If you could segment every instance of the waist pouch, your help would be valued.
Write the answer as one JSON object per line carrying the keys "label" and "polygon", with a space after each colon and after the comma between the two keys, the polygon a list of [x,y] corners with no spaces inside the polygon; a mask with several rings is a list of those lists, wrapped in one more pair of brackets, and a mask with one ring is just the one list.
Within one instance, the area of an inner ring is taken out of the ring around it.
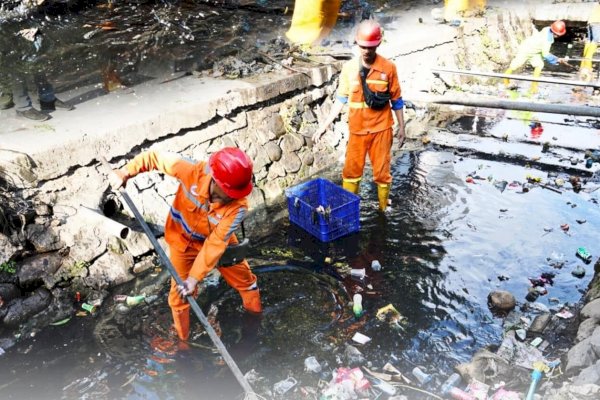
{"label": "waist pouch", "polygon": [[366,83],[366,77],[363,70],[360,70],[359,74],[361,78],[361,80],[365,102],[369,108],[373,109],[378,110],[384,109],[390,102],[391,98],[389,91],[383,92],[375,92],[371,91]]}
{"label": "waist pouch", "polygon": [[218,267],[227,267],[235,265],[245,259],[250,249],[250,242],[248,238],[244,238],[243,241],[236,245],[232,245],[227,247],[224,253],[221,257],[218,263]]}

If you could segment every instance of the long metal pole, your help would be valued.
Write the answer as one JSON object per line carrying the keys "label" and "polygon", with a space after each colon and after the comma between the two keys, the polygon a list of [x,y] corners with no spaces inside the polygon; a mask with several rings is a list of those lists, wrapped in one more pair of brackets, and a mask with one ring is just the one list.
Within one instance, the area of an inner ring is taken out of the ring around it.
{"label": "long metal pole", "polygon": [[531,111],[536,112],[556,114],[561,114],[579,116],[600,117],[600,107],[578,106],[559,104],[546,104],[507,100],[493,100],[476,98],[472,99],[461,97],[431,97],[423,100],[425,101],[440,104],[461,105],[466,106],[512,110]]}
{"label": "long metal pole", "polygon": [[587,59],[580,57],[570,57],[568,61],[582,61],[587,60],[595,63],[600,62],[600,59]]}
{"label": "long metal pole", "polygon": [[554,78],[534,78],[530,76],[508,74],[461,70],[436,68],[431,70],[433,73],[446,73],[463,75],[480,76],[493,78],[497,78],[537,82],[556,84],[578,86],[585,86],[597,88],[600,88],[600,83],[596,82],[590,82],[575,80],[574,81]]}
{"label": "long metal pole", "polygon": [[[194,298],[190,295],[186,295],[186,300],[189,304],[207,332],[213,343],[231,370],[233,374],[244,390],[247,396],[254,395],[254,392],[235,362],[214,330]],[[125,188],[121,187],[119,190],[120,194],[151,242],[155,250],[161,259],[162,262],[178,285],[184,284],[172,264],[151,230],[138,210]],[[112,169],[104,157],[100,155],[99,160],[109,173],[113,173]]]}

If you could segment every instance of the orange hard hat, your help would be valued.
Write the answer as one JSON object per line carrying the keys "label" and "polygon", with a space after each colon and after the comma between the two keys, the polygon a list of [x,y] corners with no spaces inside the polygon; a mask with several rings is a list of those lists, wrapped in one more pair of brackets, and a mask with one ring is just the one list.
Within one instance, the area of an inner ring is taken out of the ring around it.
{"label": "orange hard hat", "polygon": [[211,155],[209,159],[209,166],[214,180],[227,196],[234,199],[239,199],[248,195],[252,190],[252,176],[253,166],[252,162],[247,154],[239,148],[231,147],[226,147]]}
{"label": "orange hard hat", "polygon": [[559,36],[565,35],[566,31],[566,27],[565,22],[561,20],[558,20],[552,23],[550,28],[553,33]]}
{"label": "orange hard hat", "polygon": [[381,43],[382,39],[382,29],[380,25],[376,21],[372,20],[363,20],[359,25],[357,31],[355,40],[359,46],[364,47],[376,47]]}

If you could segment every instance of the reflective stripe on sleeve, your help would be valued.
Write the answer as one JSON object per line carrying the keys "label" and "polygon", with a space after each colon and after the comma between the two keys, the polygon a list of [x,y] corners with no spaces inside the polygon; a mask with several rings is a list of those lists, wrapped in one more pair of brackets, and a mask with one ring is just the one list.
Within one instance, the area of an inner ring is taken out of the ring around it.
{"label": "reflective stripe on sleeve", "polygon": [[245,217],[247,212],[246,208],[240,207],[238,210],[237,214],[231,224],[230,228],[225,237],[226,242],[231,236]]}
{"label": "reflective stripe on sleeve", "polygon": [[182,226],[182,227],[187,234],[191,236],[191,238],[196,240],[203,241],[207,238],[203,235],[199,234],[192,231],[188,224],[183,217],[180,212],[173,207],[171,207],[170,213],[172,220]]}

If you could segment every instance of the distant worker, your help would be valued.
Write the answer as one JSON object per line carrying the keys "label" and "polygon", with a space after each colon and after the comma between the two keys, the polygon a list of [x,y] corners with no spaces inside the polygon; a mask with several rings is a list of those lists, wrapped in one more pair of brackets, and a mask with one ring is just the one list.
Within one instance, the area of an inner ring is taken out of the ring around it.
{"label": "distant worker", "polygon": [[140,154],[122,168],[115,171],[118,181],[112,184],[116,187],[124,185],[128,179],[146,171],[158,170],[177,179],[180,182],[165,225],[165,239],[169,246],[169,257],[175,269],[183,281],[183,286],[178,286],[172,278],[168,301],[172,311],[174,326],[180,339],[184,341],[189,338],[189,312],[190,306],[185,300],[185,296],[196,294],[197,285],[212,269],[217,268],[227,283],[238,291],[242,299],[243,307],[248,311],[254,313],[262,313],[262,307],[256,276],[252,273],[246,260],[242,260],[232,265],[222,265],[218,263],[229,245],[234,245],[238,243],[235,232],[247,214],[248,202],[246,198],[252,190],[252,161],[240,148],[226,147],[211,155],[208,162],[196,162],[182,158],[174,154],[150,151]]}
{"label": "distant worker", "polygon": [[287,38],[295,44],[310,45],[326,37],[331,31],[336,23],[341,2],[341,0],[296,0],[294,6],[294,11],[290,28],[286,33]]}
{"label": "distant worker", "polygon": [[[511,74],[522,67],[528,62],[534,69],[533,77],[536,78],[540,77],[545,61],[552,65],[556,65],[560,63],[570,66],[566,60],[558,57],[550,53],[551,46],[556,38],[563,36],[566,32],[566,26],[563,20],[557,20],[549,26],[535,32],[521,43],[517,51],[517,54],[504,74]],[[538,82],[532,82],[529,93],[533,94],[537,93],[538,87]],[[510,83],[510,79],[505,79],[504,82],[507,87]]]}
{"label": "distant worker", "polygon": [[[395,64],[375,52],[382,41],[382,27],[373,20],[365,20],[359,24],[355,39],[360,49],[360,56],[345,63],[341,71],[336,99],[327,118],[318,128],[312,138],[316,143],[340,113],[344,105],[348,105],[349,138],[346,151],[345,163],[342,174],[343,188],[358,195],[367,153],[372,164],[374,180],[378,188],[379,210],[386,211],[392,178],[390,170],[391,154],[394,133],[396,129],[399,146],[403,145],[405,134],[403,111],[404,104]],[[394,127],[393,114],[395,114],[397,123]]]}
{"label": "distant worker", "polygon": [[600,38],[600,1],[593,6],[587,22],[587,35],[583,53],[583,60],[581,61],[579,75],[580,79],[588,82],[592,80],[593,74],[592,59],[597,49]]}
{"label": "distant worker", "polygon": [[444,19],[447,21],[452,22],[456,21],[460,22],[460,16],[467,13],[471,14],[476,13],[482,13],[485,9],[486,4],[486,0],[444,0]]}

